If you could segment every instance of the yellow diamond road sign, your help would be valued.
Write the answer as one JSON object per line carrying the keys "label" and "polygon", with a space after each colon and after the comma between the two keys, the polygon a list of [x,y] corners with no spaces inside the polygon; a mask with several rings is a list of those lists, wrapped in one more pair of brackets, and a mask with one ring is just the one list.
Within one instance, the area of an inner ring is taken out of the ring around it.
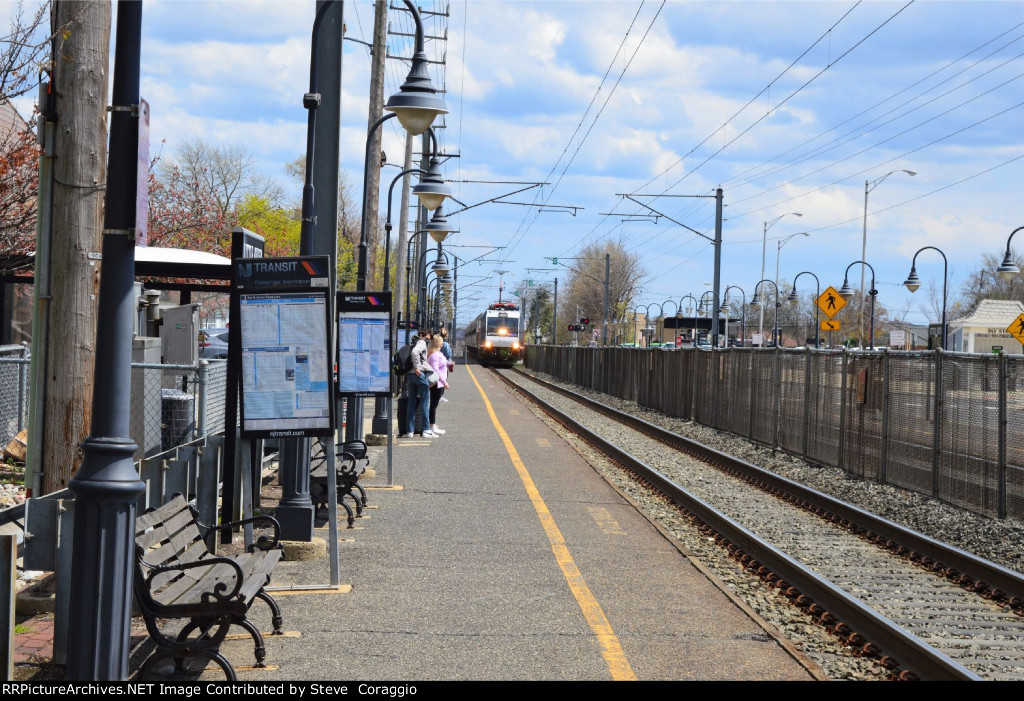
{"label": "yellow diamond road sign", "polygon": [[841,322],[838,320],[820,320],[820,330],[825,331],[839,331],[841,328]]}
{"label": "yellow diamond road sign", "polygon": [[833,287],[829,286],[821,295],[817,301],[818,307],[831,319],[846,305],[846,301]]}
{"label": "yellow diamond road sign", "polygon": [[1024,345],[1024,313],[1021,313],[1010,325],[1007,329],[1008,332]]}

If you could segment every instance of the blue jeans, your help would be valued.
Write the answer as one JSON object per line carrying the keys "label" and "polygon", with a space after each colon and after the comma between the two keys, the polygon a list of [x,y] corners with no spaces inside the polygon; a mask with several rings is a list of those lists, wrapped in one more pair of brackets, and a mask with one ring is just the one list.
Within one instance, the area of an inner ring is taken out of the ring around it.
{"label": "blue jeans", "polygon": [[429,394],[430,387],[425,375],[407,374],[408,397],[407,420],[407,433],[414,433],[417,411],[421,414],[423,430],[429,430]]}

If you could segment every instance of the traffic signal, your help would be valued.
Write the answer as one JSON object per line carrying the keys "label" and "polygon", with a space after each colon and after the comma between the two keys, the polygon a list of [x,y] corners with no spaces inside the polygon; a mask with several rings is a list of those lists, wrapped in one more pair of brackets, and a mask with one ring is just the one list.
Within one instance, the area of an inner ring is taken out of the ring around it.
{"label": "traffic signal", "polygon": [[584,325],[588,325],[591,323],[590,322],[589,318],[583,317],[585,318],[580,318],[580,323]]}

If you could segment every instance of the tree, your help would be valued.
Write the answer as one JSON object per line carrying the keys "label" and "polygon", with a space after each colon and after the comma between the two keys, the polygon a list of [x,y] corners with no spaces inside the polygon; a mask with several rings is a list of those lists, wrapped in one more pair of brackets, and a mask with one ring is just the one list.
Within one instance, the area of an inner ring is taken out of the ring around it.
{"label": "tree", "polygon": [[230,244],[230,230],[233,225],[233,217],[220,206],[216,192],[209,187],[207,182],[194,177],[175,166],[158,167],[161,162],[159,155],[150,164],[149,183],[148,243],[153,246],[183,248],[228,255]]}
{"label": "tree", "polygon": [[[573,259],[566,259],[565,265],[568,271],[568,278],[560,295],[559,319],[573,319],[577,317],[588,317],[599,326],[604,317],[605,264],[607,254],[610,262],[608,279],[609,297],[608,318],[610,322],[622,317],[626,309],[633,306],[635,297],[639,294],[646,272],[641,263],[640,256],[628,249],[621,239],[617,241],[607,241],[590,244],[579,252]],[[556,329],[557,338],[569,338],[569,332],[562,329]]]}
{"label": "tree", "polygon": [[215,146],[199,137],[182,143],[173,156],[158,164],[159,175],[166,180],[176,180],[187,188],[191,188],[195,197],[212,196],[222,216],[227,217],[246,194],[264,197],[276,205],[284,198],[281,188],[271,179],[258,170],[251,151],[240,145]]}
{"label": "tree", "polygon": [[[984,253],[979,268],[972,272],[962,286],[960,292],[962,304],[962,312],[966,314],[975,309],[983,299],[1004,300],[1024,300],[1024,273],[1016,275],[1009,280],[1003,280],[995,271],[1002,264],[1005,249],[996,254]],[[1017,251],[1011,251],[1011,257],[1020,270],[1024,270],[1024,255],[1014,255]],[[1018,234],[1013,243],[1020,241],[1022,235]]]}
{"label": "tree", "polygon": [[0,113],[10,110],[10,114],[15,120],[10,129],[0,135],[0,254],[26,254],[34,251],[38,185],[38,168],[39,150],[35,136],[28,124],[23,121],[9,105],[0,105]]}
{"label": "tree", "polygon": [[294,210],[274,206],[266,196],[245,195],[234,213],[238,224],[265,238],[265,255],[270,256],[291,256],[298,255],[301,223],[298,213]]}
{"label": "tree", "polygon": [[[0,102],[7,102],[32,90],[38,86],[40,77],[50,65],[50,45],[53,38],[48,31],[47,19],[50,15],[50,2],[44,2],[30,12],[26,12],[23,0],[18,0],[11,11],[8,33],[0,39]],[[54,25],[63,29],[54,35],[61,43],[68,33],[69,22],[77,14],[72,7],[63,17],[65,21],[58,22]]]}

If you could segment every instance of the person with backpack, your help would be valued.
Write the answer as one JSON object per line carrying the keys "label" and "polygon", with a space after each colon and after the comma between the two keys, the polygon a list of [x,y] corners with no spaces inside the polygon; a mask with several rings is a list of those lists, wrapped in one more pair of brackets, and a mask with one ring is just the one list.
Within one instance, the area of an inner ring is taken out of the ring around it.
{"label": "person with backpack", "polygon": [[432,438],[436,436],[430,429],[429,418],[429,394],[430,386],[429,375],[434,374],[433,370],[427,361],[427,344],[431,337],[430,330],[422,329],[419,334],[419,338],[410,353],[412,370],[406,373],[405,377],[408,390],[407,421],[405,433],[401,434],[398,438],[411,438],[415,433],[417,412],[421,415],[423,430],[422,437]]}

